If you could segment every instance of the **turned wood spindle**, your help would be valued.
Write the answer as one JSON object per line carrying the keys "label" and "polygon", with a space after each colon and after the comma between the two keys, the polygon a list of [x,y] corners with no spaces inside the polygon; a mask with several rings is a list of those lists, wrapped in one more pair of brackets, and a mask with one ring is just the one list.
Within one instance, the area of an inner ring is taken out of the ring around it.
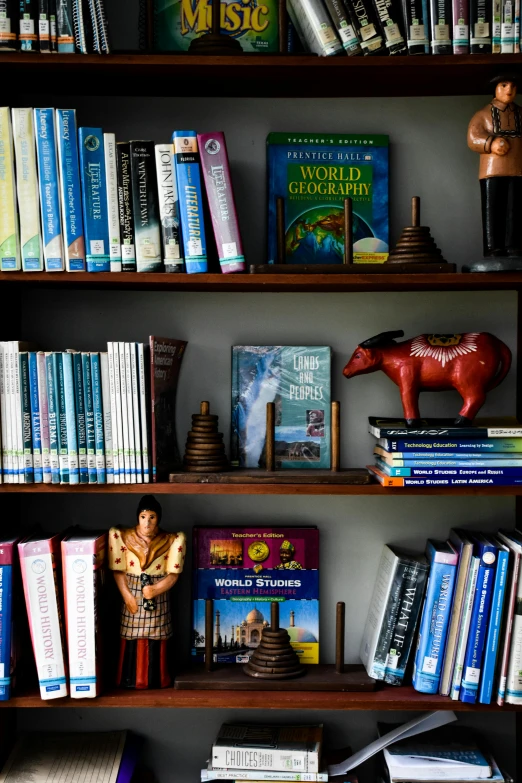
{"label": "turned wood spindle", "polygon": [[205,416],[209,415],[209,402],[207,401],[202,401],[200,404],[200,415],[204,415]]}
{"label": "turned wood spindle", "polygon": [[340,472],[340,402],[334,400],[331,404],[331,472]]}
{"label": "turned wood spindle", "polygon": [[270,630],[275,631],[279,630],[279,604],[276,602],[271,602],[271,615]]}
{"label": "turned wood spindle", "polygon": [[345,640],[345,602],[338,602],[336,608],[336,651],[335,670],[337,674],[342,674],[344,670]]}
{"label": "turned wood spindle", "polygon": [[412,227],[418,227],[421,225],[420,220],[420,197],[412,197],[412,224],[411,222]]}
{"label": "turned wood spindle", "polygon": [[210,673],[213,669],[213,625],[214,621],[213,604],[213,599],[206,599],[205,604],[205,670]]}
{"label": "turned wood spindle", "polygon": [[265,453],[266,471],[275,471],[275,403],[267,403],[266,410],[266,440]]}
{"label": "turned wood spindle", "polygon": [[276,200],[276,226],[277,248],[277,264],[286,264],[286,252],[285,229],[285,205],[284,198],[278,197]]}
{"label": "turned wood spindle", "polygon": [[344,253],[343,264],[348,265],[353,264],[353,204],[351,198],[348,197],[344,199]]}

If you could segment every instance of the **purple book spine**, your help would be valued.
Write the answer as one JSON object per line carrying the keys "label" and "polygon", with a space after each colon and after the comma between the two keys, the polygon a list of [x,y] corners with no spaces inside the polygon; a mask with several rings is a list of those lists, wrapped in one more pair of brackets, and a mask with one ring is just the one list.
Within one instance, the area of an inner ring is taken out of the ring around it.
{"label": "purple book spine", "polygon": [[197,135],[204,182],[210,209],[211,219],[221,267],[223,273],[236,273],[245,271],[245,263],[236,207],[235,203],[224,134],[220,132]]}
{"label": "purple book spine", "polygon": [[453,53],[456,55],[465,54],[469,54],[469,0],[453,0]]}

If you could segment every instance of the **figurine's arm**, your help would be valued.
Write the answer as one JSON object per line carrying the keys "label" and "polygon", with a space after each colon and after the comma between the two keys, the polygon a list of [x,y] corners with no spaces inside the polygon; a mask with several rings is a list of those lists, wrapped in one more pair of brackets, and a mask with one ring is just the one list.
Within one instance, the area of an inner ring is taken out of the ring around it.
{"label": "figurine's arm", "polygon": [[160,595],[170,590],[175,585],[179,578],[179,574],[168,574],[162,579],[157,582],[153,585],[147,585],[142,590],[144,598],[151,599]]}
{"label": "figurine's arm", "polygon": [[489,154],[491,151],[491,146],[495,137],[486,126],[484,109],[476,113],[470,122],[468,128],[468,133],[467,142],[470,149],[480,154]]}
{"label": "figurine's arm", "polygon": [[138,605],[136,600],[129,588],[127,580],[127,574],[123,571],[113,571],[116,584],[128,609],[131,614],[135,614],[138,610]]}

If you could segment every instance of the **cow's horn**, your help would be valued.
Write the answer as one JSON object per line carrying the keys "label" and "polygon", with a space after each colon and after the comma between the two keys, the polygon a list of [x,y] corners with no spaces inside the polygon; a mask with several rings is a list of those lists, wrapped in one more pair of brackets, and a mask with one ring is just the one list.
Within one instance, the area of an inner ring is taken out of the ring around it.
{"label": "cow's horn", "polygon": [[394,338],[404,336],[404,330],[399,330],[397,331],[388,331],[380,333],[360,343],[360,347],[365,348],[372,348],[388,344],[394,343]]}

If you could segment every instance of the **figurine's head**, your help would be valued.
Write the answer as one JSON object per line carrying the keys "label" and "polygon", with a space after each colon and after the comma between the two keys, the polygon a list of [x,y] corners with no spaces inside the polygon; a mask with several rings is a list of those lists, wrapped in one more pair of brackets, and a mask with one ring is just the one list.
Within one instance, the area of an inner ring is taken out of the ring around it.
{"label": "figurine's head", "polygon": [[160,504],[153,495],[144,495],[141,499],[138,505],[137,514],[138,527],[142,535],[148,538],[152,538],[156,533],[160,523],[162,514],[162,509]]}
{"label": "figurine's head", "polygon": [[506,105],[514,101],[517,94],[518,85],[518,81],[517,77],[511,74],[502,74],[491,80],[491,84],[494,86],[495,96],[496,100]]}
{"label": "figurine's head", "polygon": [[284,540],[280,548],[280,559],[281,563],[285,563],[290,562],[293,558],[295,554],[295,548],[289,540]]}

